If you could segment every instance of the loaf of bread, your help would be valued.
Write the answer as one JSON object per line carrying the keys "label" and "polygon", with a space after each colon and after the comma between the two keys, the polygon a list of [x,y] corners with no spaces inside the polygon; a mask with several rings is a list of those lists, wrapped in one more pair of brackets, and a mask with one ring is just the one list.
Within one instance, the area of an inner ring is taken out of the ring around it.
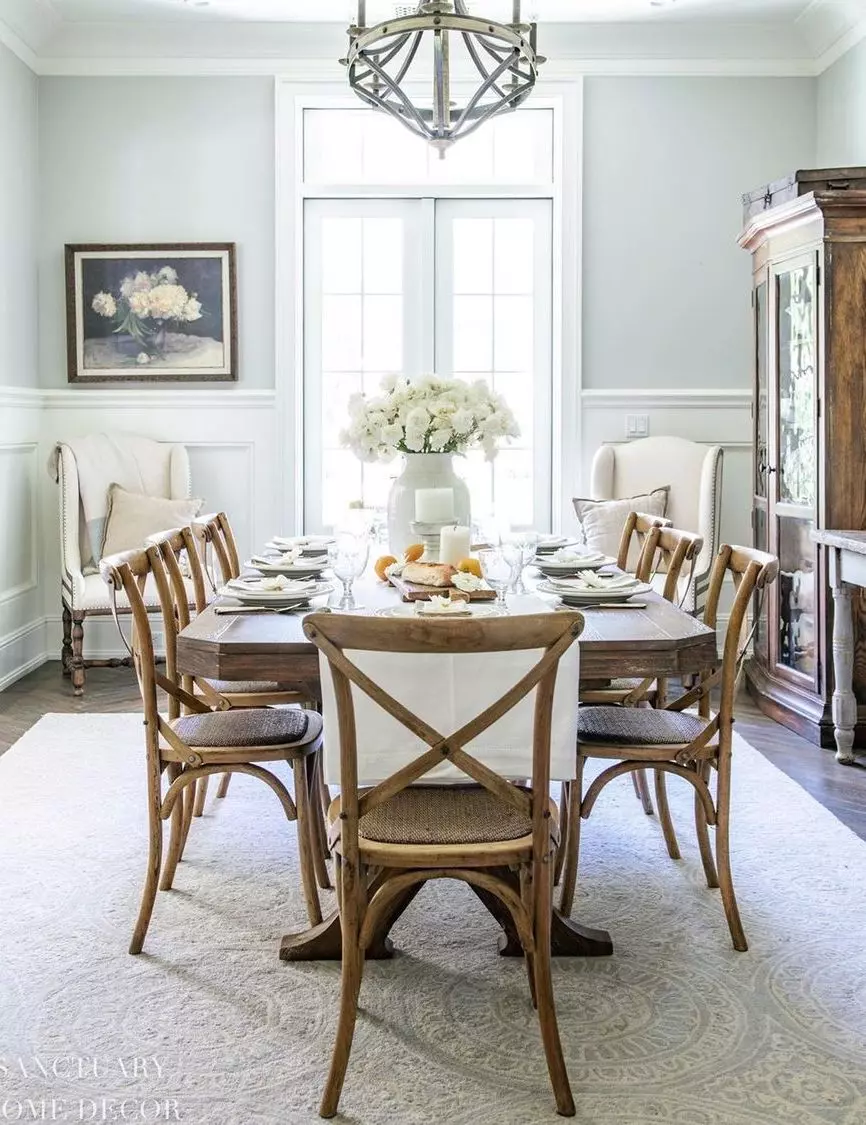
{"label": "loaf of bread", "polygon": [[455,567],[449,564],[426,563],[420,562],[407,563],[403,570],[401,577],[407,582],[436,587],[447,587],[451,585],[452,576],[456,571]]}

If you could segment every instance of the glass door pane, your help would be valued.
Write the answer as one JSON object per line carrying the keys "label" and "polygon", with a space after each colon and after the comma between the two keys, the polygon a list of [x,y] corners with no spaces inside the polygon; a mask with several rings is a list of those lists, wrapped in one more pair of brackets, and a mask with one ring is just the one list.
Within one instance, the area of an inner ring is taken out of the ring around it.
{"label": "glass door pane", "polygon": [[816,267],[814,261],[779,274],[777,278],[778,338],[778,454],[779,502],[814,507],[816,492],[816,422],[815,418],[817,334]]}
{"label": "glass door pane", "polygon": [[767,283],[763,282],[755,289],[755,335],[756,357],[755,361],[756,379],[755,402],[755,495],[766,498],[768,492],[767,485],[769,462],[769,413],[768,390],[768,328]]}
{"label": "glass door pane", "polygon": [[816,675],[816,605],[815,548],[809,536],[814,524],[813,519],[782,516],[778,520],[778,547],[780,570],[778,582],[779,613],[778,622],[778,664],[813,680]]}
{"label": "glass door pane", "polygon": [[351,506],[382,507],[400,465],[364,464],[342,445],[339,434],[349,423],[348,402],[353,393],[377,394],[384,375],[413,374],[421,369],[418,325],[421,319],[420,236],[420,202],[398,200],[318,200],[306,202],[304,228],[304,457],[305,529],[319,532],[342,520]]}
{"label": "glass door pane", "polygon": [[[754,644],[756,654],[765,666],[769,658],[769,596],[760,590],[755,595],[753,612],[756,616],[757,620]],[[757,504],[754,510],[754,545],[756,549],[763,551],[769,551],[767,510],[765,505]]]}
{"label": "glass door pane", "polygon": [[457,462],[457,470],[467,479],[472,496],[473,516],[482,520],[492,515],[515,526],[550,526],[551,454],[552,315],[551,248],[552,212],[549,200],[438,200],[436,204],[436,372],[472,381],[482,379],[503,395],[522,428],[519,440],[505,444],[493,462],[487,463],[479,452]]}

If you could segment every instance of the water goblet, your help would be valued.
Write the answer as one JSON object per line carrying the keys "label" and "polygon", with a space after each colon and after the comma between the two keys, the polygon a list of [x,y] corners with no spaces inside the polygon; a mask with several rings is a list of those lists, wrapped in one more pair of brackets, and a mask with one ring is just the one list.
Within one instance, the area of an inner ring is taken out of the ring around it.
{"label": "water goblet", "polygon": [[501,608],[506,607],[506,593],[512,581],[513,565],[509,560],[506,553],[499,548],[480,550],[478,556],[485,581],[496,591],[496,604]]}
{"label": "water goblet", "polygon": [[348,611],[363,608],[356,603],[352,589],[353,581],[364,573],[369,557],[370,546],[368,538],[342,533],[329,548],[328,555],[331,568],[342,585],[342,595],[337,605],[339,609]]}
{"label": "water goblet", "polygon": [[526,595],[528,591],[523,580],[523,572],[526,566],[530,564],[535,557],[540,537],[536,532],[529,530],[511,534],[502,543],[520,554],[520,559],[512,586],[512,592],[519,595]]}

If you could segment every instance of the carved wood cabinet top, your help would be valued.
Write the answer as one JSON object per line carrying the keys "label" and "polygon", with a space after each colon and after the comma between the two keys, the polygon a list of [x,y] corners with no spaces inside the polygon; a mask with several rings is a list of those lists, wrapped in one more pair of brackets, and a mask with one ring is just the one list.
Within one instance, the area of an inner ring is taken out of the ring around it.
{"label": "carved wood cabinet top", "polygon": [[811,537],[815,542],[860,554],[866,555],[866,531],[823,529],[816,529],[811,532]]}

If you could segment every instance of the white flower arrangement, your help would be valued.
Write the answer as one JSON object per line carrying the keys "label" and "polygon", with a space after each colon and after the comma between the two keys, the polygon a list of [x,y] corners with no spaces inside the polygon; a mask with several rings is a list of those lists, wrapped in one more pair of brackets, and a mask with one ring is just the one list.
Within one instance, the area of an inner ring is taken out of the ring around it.
{"label": "white flower arrangement", "polygon": [[[114,331],[118,333],[128,333],[139,343],[154,350],[155,337],[167,327],[168,322],[194,322],[202,317],[202,306],[195,292],[191,294],[179,283],[176,270],[170,266],[163,266],[152,274],[142,270],[123,279],[117,295],[104,291],[97,292],[91,303],[94,312],[107,319],[120,321]],[[137,357],[137,363],[148,363],[150,357],[144,350]]]}
{"label": "white flower arrangement", "polygon": [[382,380],[382,394],[370,397],[358,393],[349,399],[349,426],[340,433],[340,442],[364,462],[390,462],[400,453],[464,453],[473,449],[482,449],[487,460],[495,458],[501,441],[519,438],[520,430],[515,417],[503,398],[481,379],[472,383],[430,375],[414,379],[390,376]]}

